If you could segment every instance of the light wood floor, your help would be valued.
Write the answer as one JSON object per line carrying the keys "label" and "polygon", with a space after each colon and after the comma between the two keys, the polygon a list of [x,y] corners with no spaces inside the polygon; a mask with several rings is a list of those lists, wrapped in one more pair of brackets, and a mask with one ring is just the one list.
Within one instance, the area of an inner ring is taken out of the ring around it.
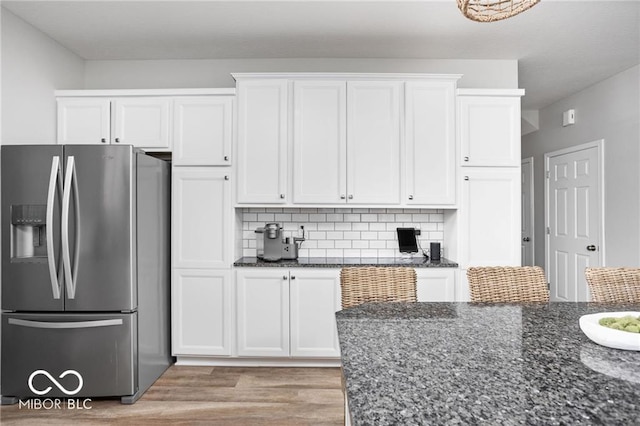
{"label": "light wood floor", "polygon": [[117,400],[94,400],[90,402],[91,410],[50,409],[28,409],[17,405],[0,407],[0,424],[5,425],[103,425],[108,424],[131,425],[160,424],[183,425],[200,424],[205,425],[344,425],[344,419],[340,369],[336,368],[191,367],[187,366],[173,366],[133,405],[123,405]]}

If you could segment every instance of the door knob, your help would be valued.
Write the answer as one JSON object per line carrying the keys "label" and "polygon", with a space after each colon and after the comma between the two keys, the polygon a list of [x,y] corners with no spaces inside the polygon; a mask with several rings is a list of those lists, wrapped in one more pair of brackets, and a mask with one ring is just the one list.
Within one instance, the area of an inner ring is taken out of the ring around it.
{"label": "door knob", "polygon": [[523,240],[525,242],[529,242],[530,240],[530,238],[528,237],[524,237]]}
{"label": "door knob", "polygon": [[597,249],[595,245],[590,245],[585,248],[589,251],[596,251],[596,249]]}

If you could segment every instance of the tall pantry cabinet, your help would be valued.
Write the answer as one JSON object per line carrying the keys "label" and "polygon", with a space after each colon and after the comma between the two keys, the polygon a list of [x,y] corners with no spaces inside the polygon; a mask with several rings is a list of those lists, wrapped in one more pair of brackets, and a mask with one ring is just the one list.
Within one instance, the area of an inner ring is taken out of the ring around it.
{"label": "tall pantry cabinet", "polygon": [[229,356],[232,352],[234,322],[232,271],[233,260],[231,163],[234,96],[232,92],[222,90],[221,93],[203,96],[179,97],[174,100],[173,138],[174,142],[172,177],[172,351],[174,356],[182,357],[213,356]]}
{"label": "tall pantry cabinet", "polygon": [[458,300],[468,300],[469,294],[465,271],[472,266],[519,266],[521,262],[520,244],[521,222],[520,98],[524,94],[523,90],[458,89],[458,138],[460,150],[460,205],[458,213],[458,260],[461,267],[458,291]]}

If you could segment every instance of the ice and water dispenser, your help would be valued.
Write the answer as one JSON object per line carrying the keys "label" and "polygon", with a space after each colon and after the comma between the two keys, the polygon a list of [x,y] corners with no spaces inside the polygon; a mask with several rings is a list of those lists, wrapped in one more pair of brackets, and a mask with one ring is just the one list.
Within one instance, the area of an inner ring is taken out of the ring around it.
{"label": "ice and water dispenser", "polygon": [[12,261],[34,261],[45,260],[47,256],[46,224],[46,205],[11,205],[11,257]]}

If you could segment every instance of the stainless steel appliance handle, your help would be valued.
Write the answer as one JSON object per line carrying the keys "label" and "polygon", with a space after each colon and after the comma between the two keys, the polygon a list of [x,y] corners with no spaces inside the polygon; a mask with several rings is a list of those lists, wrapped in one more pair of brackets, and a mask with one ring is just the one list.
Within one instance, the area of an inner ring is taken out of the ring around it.
{"label": "stainless steel appliance handle", "polygon": [[25,320],[13,318],[8,318],[8,324],[33,328],[50,329],[69,329],[90,328],[112,326],[123,325],[123,319],[118,319],[101,320],[89,321],[65,322],[51,322],[39,321]]}
{"label": "stainless steel appliance handle", "polygon": [[[63,193],[61,234],[62,232],[62,253],[65,275],[65,281],[68,299],[74,299],[75,297],[79,249],[78,245],[80,224],[77,179],[75,168],[75,160],[74,156],[69,156],[67,160],[67,165]],[[73,264],[71,259],[69,235],[69,212],[71,201],[71,196],[72,190],[75,200],[74,206],[75,220],[75,246]]]}
{"label": "stainless steel appliance handle", "polygon": [[58,277],[57,265],[55,257],[54,236],[54,217],[55,198],[58,187],[61,183],[61,179],[60,156],[53,156],[52,160],[47,200],[46,215],[46,227],[47,249],[47,254],[50,278],[52,289],[53,299],[61,299],[61,285],[62,277]]}

